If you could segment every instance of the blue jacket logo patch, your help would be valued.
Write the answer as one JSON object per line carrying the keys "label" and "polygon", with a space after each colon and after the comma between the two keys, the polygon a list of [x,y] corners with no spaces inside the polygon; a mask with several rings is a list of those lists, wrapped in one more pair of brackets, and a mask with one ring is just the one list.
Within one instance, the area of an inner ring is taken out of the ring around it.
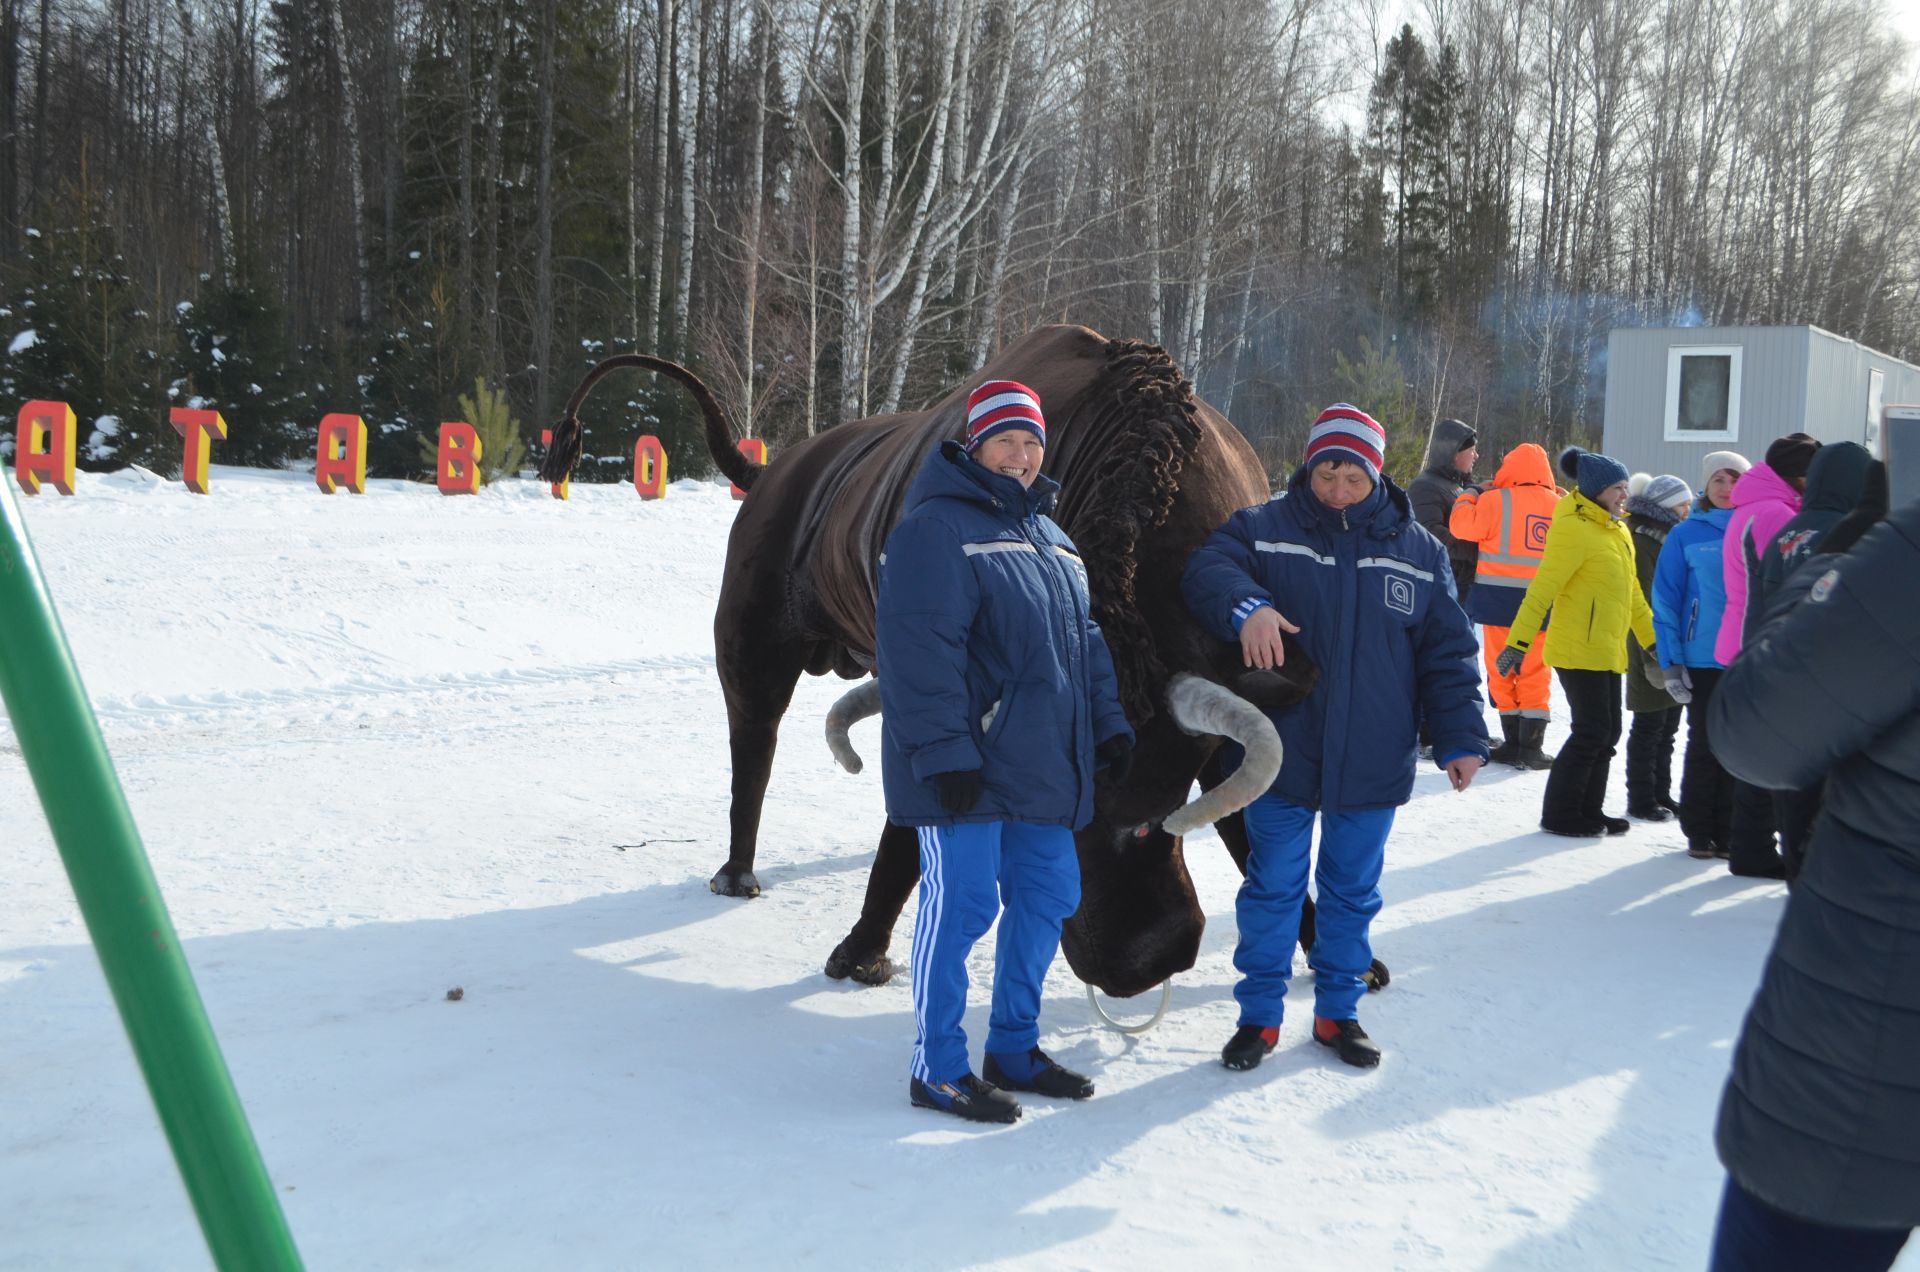
{"label": "blue jacket logo patch", "polygon": [[1815,603],[1825,602],[1840,578],[1838,569],[1830,569],[1816,581],[1809,593],[1809,600]]}
{"label": "blue jacket logo patch", "polygon": [[1530,514],[1526,516],[1524,528],[1526,545],[1530,551],[1540,552],[1544,550],[1551,521],[1550,516]]}
{"label": "blue jacket logo patch", "polygon": [[1397,612],[1409,615],[1414,613],[1414,590],[1411,581],[1400,577],[1390,575],[1384,579],[1385,593],[1385,603],[1388,608]]}

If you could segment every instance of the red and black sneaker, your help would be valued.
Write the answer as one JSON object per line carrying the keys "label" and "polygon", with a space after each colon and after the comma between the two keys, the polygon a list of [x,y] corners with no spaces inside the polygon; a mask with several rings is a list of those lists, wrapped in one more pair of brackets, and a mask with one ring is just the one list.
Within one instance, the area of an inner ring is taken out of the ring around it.
{"label": "red and black sneaker", "polygon": [[1266,1027],[1242,1024],[1222,1050],[1222,1062],[1225,1067],[1235,1070],[1249,1070],[1258,1066],[1276,1047],[1279,1033],[1278,1026]]}
{"label": "red and black sneaker", "polygon": [[1335,1050],[1341,1060],[1350,1065],[1366,1068],[1377,1066],[1381,1059],[1381,1050],[1368,1036],[1355,1019],[1333,1020],[1316,1016],[1312,1033],[1316,1041]]}

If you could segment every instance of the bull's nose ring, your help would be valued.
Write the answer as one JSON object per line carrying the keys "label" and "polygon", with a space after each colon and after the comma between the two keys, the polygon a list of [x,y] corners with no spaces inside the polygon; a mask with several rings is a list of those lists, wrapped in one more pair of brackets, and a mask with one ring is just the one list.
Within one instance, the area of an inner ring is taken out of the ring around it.
{"label": "bull's nose ring", "polygon": [[1086,985],[1088,1001],[1094,1013],[1101,1023],[1113,1031],[1130,1036],[1143,1034],[1159,1023],[1164,1017],[1170,1004],[1172,987],[1172,977],[1161,983],[1159,1002],[1152,1015],[1142,1022],[1126,1023],[1114,1017],[1102,1005],[1100,992],[1090,983]]}

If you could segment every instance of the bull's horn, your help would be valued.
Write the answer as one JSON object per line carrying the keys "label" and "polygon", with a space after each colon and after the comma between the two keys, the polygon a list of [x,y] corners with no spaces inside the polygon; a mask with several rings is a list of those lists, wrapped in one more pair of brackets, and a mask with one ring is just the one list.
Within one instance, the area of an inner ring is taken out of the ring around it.
{"label": "bull's horn", "polygon": [[1188,733],[1222,735],[1242,745],[1246,756],[1238,770],[1221,783],[1164,819],[1163,828],[1172,835],[1184,835],[1242,809],[1268,789],[1280,770],[1283,748],[1278,734],[1264,713],[1250,702],[1216,683],[1185,672],[1175,675],[1168,685],[1167,700],[1173,720]]}
{"label": "bull's horn", "polygon": [[845,694],[830,708],[825,721],[825,732],[827,743],[837,762],[849,773],[858,774],[863,770],[863,762],[851,744],[849,731],[854,722],[880,714],[881,705],[878,680],[870,678],[863,681]]}

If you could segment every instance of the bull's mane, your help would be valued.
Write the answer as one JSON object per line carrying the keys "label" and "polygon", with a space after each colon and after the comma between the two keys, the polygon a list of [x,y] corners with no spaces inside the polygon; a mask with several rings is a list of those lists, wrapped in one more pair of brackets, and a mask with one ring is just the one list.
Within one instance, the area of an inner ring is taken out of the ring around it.
{"label": "bull's mane", "polygon": [[1193,386],[1162,347],[1140,341],[1120,340],[1109,343],[1104,373],[1087,394],[1071,422],[1073,453],[1055,475],[1064,487],[1057,517],[1080,549],[1088,569],[1094,616],[1109,640],[1123,704],[1135,726],[1142,725],[1158,711],[1153,686],[1165,683],[1167,672],[1135,595],[1136,548],[1145,531],[1165,523],[1174,503],[1182,468],[1202,437]]}

